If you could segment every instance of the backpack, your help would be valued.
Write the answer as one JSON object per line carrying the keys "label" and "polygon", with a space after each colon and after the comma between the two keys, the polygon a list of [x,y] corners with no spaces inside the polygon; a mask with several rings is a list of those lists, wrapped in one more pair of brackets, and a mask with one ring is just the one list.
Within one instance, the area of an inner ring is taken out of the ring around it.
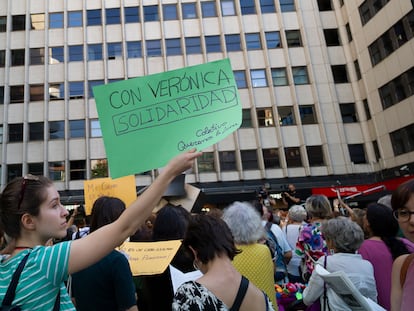
{"label": "backpack", "polygon": [[[286,275],[287,272],[286,265],[284,257],[284,253],[278,242],[277,238],[271,230],[272,223],[271,222],[267,222],[265,226],[266,234],[267,232],[265,243],[268,247],[271,253],[273,261],[277,268],[278,267],[282,267],[285,272]],[[280,272],[282,271],[277,271]]]}

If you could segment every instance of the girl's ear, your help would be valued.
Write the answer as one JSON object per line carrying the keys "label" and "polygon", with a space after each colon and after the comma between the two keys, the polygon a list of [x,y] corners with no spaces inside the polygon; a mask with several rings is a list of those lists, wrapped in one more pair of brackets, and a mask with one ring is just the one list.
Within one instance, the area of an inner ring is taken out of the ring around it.
{"label": "girl's ear", "polygon": [[35,222],[32,215],[26,213],[21,216],[21,223],[24,229],[29,230],[34,230],[36,226],[35,227]]}
{"label": "girl's ear", "polygon": [[188,246],[191,251],[192,251],[193,255],[194,258],[197,259],[197,251],[195,250],[194,249],[192,246]]}

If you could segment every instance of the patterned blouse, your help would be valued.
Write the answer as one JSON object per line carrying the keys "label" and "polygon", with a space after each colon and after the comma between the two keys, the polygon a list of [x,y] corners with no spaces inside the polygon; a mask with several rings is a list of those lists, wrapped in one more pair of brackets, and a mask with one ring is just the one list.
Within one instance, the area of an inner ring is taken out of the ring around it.
{"label": "patterned blouse", "polygon": [[[182,284],[178,289],[175,295],[172,306],[172,311],[229,311],[230,309],[218,298],[209,290],[204,286],[194,281],[189,281]],[[267,311],[274,311],[270,302],[268,298],[264,295],[267,300]]]}

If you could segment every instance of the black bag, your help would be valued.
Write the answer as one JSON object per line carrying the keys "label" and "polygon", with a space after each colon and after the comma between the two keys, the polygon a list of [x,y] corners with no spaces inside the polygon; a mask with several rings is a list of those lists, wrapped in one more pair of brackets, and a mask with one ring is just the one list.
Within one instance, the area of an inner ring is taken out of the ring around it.
{"label": "black bag", "polygon": [[[12,305],[12,303],[15,297],[15,291],[22,271],[27,261],[30,254],[30,252],[25,255],[25,256],[19,264],[17,268],[13,274],[12,279],[10,283],[4,298],[0,307],[0,311],[20,311],[21,307],[20,306]],[[54,306],[53,311],[58,311],[60,308],[60,289],[59,291],[56,298]]]}

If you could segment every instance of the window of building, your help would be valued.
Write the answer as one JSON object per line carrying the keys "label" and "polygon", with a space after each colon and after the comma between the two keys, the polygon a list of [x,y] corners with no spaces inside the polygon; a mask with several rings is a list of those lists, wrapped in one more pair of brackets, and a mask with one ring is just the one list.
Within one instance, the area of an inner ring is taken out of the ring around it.
{"label": "window of building", "polygon": [[301,37],[300,30],[288,30],[284,33],[286,33],[286,38],[288,47],[298,47],[302,46],[302,42]]}
{"label": "window of building", "polygon": [[358,60],[355,60],[354,63],[355,72],[357,77],[357,80],[360,80],[362,77],[359,64]]}
{"label": "window of building", "polygon": [[115,42],[111,43],[107,43],[107,55],[109,60],[118,59],[122,59],[122,43],[120,42]]}
{"label": "window of building", "polygon": [[103,79],[101,80],[89,80],[88,83],[88,98],[92,98],[94,97],[93,88],[96,86],[103,85],[105,83]]}
{"label": "window of building", "polygon": [[369,120],[373,117],[371,115],[369,106],[368,101],[369,100],[365,99],[363,100],[363,104],[365,112],[365,113],[367,120]]}
{"label": "window of building", "polygon": [[90,161],[91,165],[91,178],[104,178],[109,176],[108,163],[107,159],[95,159]]}
{"label": "window of building", "polygon": [[44,65],[44,58],[45,52],[44,48],[30,48],[30,65]]}
{"label": "window of building", "polygon": [[8,125],[9,135],[8,141],[11,142],[22,142],[23,140],[23,124],[21,123],[17,124],[10,124]]}
{"label": "window of building", "polygon": [[110,8],[105,10],[106,16],[106,24],[120,24],[121,20],[120,15],[120,8]]}
{"label": "window of building", "polygon": [[254,170],[259,168],[258,164],[257,151],[258,150],[241,150],[241,159],[243,170]]}
{"label": "window of building", "polygon": [[62,83],[57,83],[49,84],[49,99],[50,101],[57,100],[62,100],[64,99],[65,91],[64,86],[64,82],[60,82]]}
{"label": "window of building", "polygon": [[204,18],[212,17],[216,17],[217,16],[216,5],[215,1],[203,1],[205,2],[201,2],[201,6],[202,16]]}
{"label": "window of building", "polygon": [[252,126],[252,122],[251,113],[250,109],[242,109],[242,122],[240,127],[243,128],[251,128]]}
{"label": "window of building", "polygon": [[139,23],[140,19],[139,18],[139,8],[138,6],[134,6],[132,7],[124,7],[124,19],[125,23]]}
{"label": "window of building", "polygon": [[185,39],[186,53],[189,54],[200,54],[201,52],[201,38],[199,37],[186,37]]}
{"label": "window of building", "polygon": [[348,40],[348,42],[351,42],[353,39],[351,29],[349,24],[348,22],[345,26],[346,31]]}
{"label": "window of building", "polygon": [[70,180],[82,180],[86,179],[86,161],[84,160],[75,160],[69,162],[70,170]]}
{"label": "window of building", "polygon": [[17,177],[21,177],[22,175],[22,164],[8,164],[7,167],[7,182],[9,182],[11,181]]}
{"label": "window of building", "polygon": [[382,102],[383,110],[401,101],[414,94],[414,80],[413,82],[414,74],[414,66],[412,68],[403,73],[399,76],[395,78],[391,81],[379,88],[379,94]]}
{"label": "window of building", "polygon": [[31,14],[30,17],[31,29],[38,30],[44,30],[45,28],[45,14],[43,13],[39,13],[41,14]]}
{"label": "window of building", "polygon": [[374,155],[375,153],[376,161],[378,162],[381,157],[380,151],[379,148],[378,143],[375,139],[372,143],[373,143]]}
{"label": "window of building", "polygon": [[71,81],[73,82],[69,82],[69,98],[72,99],[79,99],[84,98],[84,82],[82,81]]}
{"label": "window of building", "polygon": [[54,181],[64,181],[65,179],[65,162],[63,161],[58,161],[56,162],[49,162],[48,164],[49,178]]}
{"label": "window of building", "polygon": [[271,68],[272,82],[274,87],[275,86],[284,86],[288,85],[288,80],[287,75],[286,68]]}
{"label": "window of building", "polygon": [[208,53],[222,52],[221,45],[220,35],[214,35],[212,36],[205,36],[205,42],[207,54]]}
{"label": "window of building", "polygon": [[282,126],[292,125],[296,125],[296,120],[294,115],[293,108],[292,106],[280,106],[276,109],[278,109],[279,119],[279,124]]}
{"label": "window of building", "polygon": [[91,137],[102,137],[102,133],[99,120],[97,119],[91,119],[90,122],[90,129]]}
{"label": "window of building", "polygon": [[280,165],[279,152],[277,148],[272,148],[268,149],[262,149],[263,158],[265,167],[266,169],[279,168],[280,168]]}
{"label": "window of building", "polygon": [[294,0],[279,0],[280,5],[281,9],[281,12],[290,12],[295,11],[295,7]]}
{"label": "window of building", "polygon": [[64,48],[61,46],[57,47],[50,47],[49,50],[49,64],[53,64],[60,63],[64,62]]}
{"label": "window of building", "polygon": [[349,144],[348,147],[349,152],[351,160],[354,164],[361,164],[366,163],[366,160],[364,146],[363,144]]}
{"label": "window of building", "polygon": [[359,7],[359,11],[362,24],[364,25],[382,9],[390,0],[365,0]]}
{"label": "window of building", "polygon": [[[3,125],[0,125],[0,144],[4,143],[3,142]],[[1,171],[1,167],[0,165],[0,169]]]}
{"label": "window of building", "polygon": [[259,33],[247,33],[249,34],[245,34],[246,46],[247,50],[258,50],[262,49],[262,47]]}
{"label": "window of building", "polygon": [[4,104],[4,86],[0,86],[0,105]]}
{"label": "window of building", "polygon": [[29,91],[30,96],[29,100],[32,101],[44,101],[44,85],[42,84],[34,84],[29,86],[30,92]]}
{"label": "window of building", "polygon": [[88,44],[87,48],[88,54],[88,59],[89,61],[98,60],[102,60],[103,58],[103,54],[102,43],[98,43],[96,44]]}
{"label": "window of building", "polygon": [[10,103],[20,103],[24,101],[24,86],[22,85],[17,85],[15,86],[10,86]]}
{"label": "window of building", "polygon": [[144,6],[144,21],[146,22],[155,21],[159,21],[158,5],[151,5],[149,6]]}
{"label": "window of building", "polygon": [[380,62],[383,58],[381,55],[381,53],[379,43],[378,41],[374,41],[373,43],[368,46],[368,48],[372,65],[373,66],[374,66]]}
{"label": "window of building", "polygon": [[294,84],[297,85],[309,84],[309,80],[308,76],[307,67],[305,66],[300,66],[296,67],[292,67],[292,72]]}
{"label": "window of building", "polygon": [[90,26],[100,25],[102,24],[101,9],[96,9],[94,10],[87,10],[87,25]]}
{"label": "window of building", "polygon": [[83,120],[70,120],[69,123],[69,134],[70,138],[81,138],[85,137],[85,120],[81,119]]}
{"label": "window of building", "polygon": [[68,27],[82,27],[83,25],[83,20],[82,11],[69,11],[68,14]]}
{"label": "window of building", "polygon": [[240,6],[242,15],[256,14],[255,3],[255,1],[253,0],[240,0]]}
{"label": "window of building", "polygon": [[44,137],[44,122],[35,122],[33,123],[29,123],[29,140],[32,141],[43,141]]}
{"label": "window of building", "polygon": [[355,103],[343,103],[345,104],[340,104],[340,109],[343,123],[353,123],[358,122],[358,118],[356,108]]}
{"label": "window of building", "polygon": [[5,66],[5,50],[0,50],[0,68],[4,68]]}
{"label": "window of building", "polygon": [[219,154],[220,167],[221,171],[233,171],[237,170],[236,164],[235,151],[220,151]]}
{"label": "window of building", "polygon": [[63,28],[63,26],[64,16],[62,12],[58,12],[56,13],[49,13],[49,28],[53,29],[56,28]]}
{"label": "window of building", "polygon": [[268,49],[281,48],[282,46],[280,38],[280,32],[278,31],[274,31],[270,32],[265,32],[265,36],[266,44]]}
{"label": "window of building", "polygon": [[49,138],[50,140],[59,139],[64,139],[65,137],[65,125],[64,121],[49,121]]}
{"label": "window of building", "polygon": [[142,57],[142,46],[141,41],[128,41],[126,42],[127,54],[127,58],[138,58]]}
{"label": "window of building", "polygon": [[11,66],[24,66],[25,62],[25,49],[14,49],[16,50],[11,50]]}
{"label": "window of building", "polygon": [[275,126],[275,123],[273,117],[273,113],[272,108],[258,108],[256,109],[258,125],[260,127],[264,127]]}
{"label": "window of building", "polygon": [[181,40],[180,38],[175,38],[171,39],[166,39],[165,42],[166,46],[166,50],[167,56],[180,55],[182,55]]}
{"label": "window of building", "polygon": [[410,152],[414,151],[414,124],[412,124],[402,128],[390,133],[391,144],[392,144],[394,155],[396,156]]}
{"label": "window of building", "polygon": [[309,164],[311,167],[316,166],[324,166],[325,164],[323,150],[322,146],[306,146],[306,148]]}
{"label": "window of building", "polygon": [[236,83],[238,89],[247,88],[246,74],[244,70],[238,70],[233,72],[234,74],[235,79]]}
{"label": "window of building", "polygon": [[147,52],[147,56],[162,56],[161,44],[161,40],[157,39],[159,40],[147,40],[146,43]]}
{"label": "window of building", "polygon": [[235,7],[234,0],[221,0],[221,5],[222,15],[225,16],[231,16],[235,15]]}
{"label": "window of building", "polygon": [[331,0],[317,0],[317,4],[318,4],[319,11],[329,11],[333,10],[331,2]]}
{"label": "window of building", "polygon": [[199,157],[197,159],[198,170],[200,173],[207,172],[214,172],[215,170],[214,157],[214,153],[212,152],[203,152],[203,154]]}
{"label": "window of building", "polygon": [[316,124],[317,122],[317,120],[316,115],[314,109],[314,105],[299,105],[299,112],[301,120],[301,122],[303,125],[310,124]]}
{"label": "window of building", "polygon": [[163,19],[166,20],[177,20],[178,18],[177,8],[177,4],[165,4],[162,6],[163,10]]}
{"label": "window of building", "polygon": [[334,83],[347,83],[349,82],[347,70],[346,65],[332,65],[331,68],[334,80]]}
{"label": "window of building", "polygon": [[7,17],[5,16],[0,16],[0,32],[6,32],[7,28]]}
{"label": "window of building", "polygon": [[182,13],[183,19],[193,19],[198,17],[197,14],[196,5],[197,4],[192,2],[190,3],[182,3]]}
{"label": "window of building", "polygon": [[72,46],[68,46],[68,54],[69,52],[68,58],[69,62],[78,61],[83,61],[84,57],[83,56],[83,45],[74,45]]}
{"label": "window of building", "polygon": [[251,83],[252,87],[256,88],[259,87],[265,87],[267,86],[267,82],[265,69],[255,69],[257,70],[252,70],[250,71],[251,79]]}
{"label": "window of building", "polygon": [[272,13],[276,12],[276,10],[274,0],[260,0],[260,6],[262,15],[263,14],[268,13]]}
{"label": "window of building", "polygon": [[241,51],[241,43],[240,34],[229,34],[225,35],[226,48],[228,52],[237,51]]}
{"label": "window of building", "polygon": [[299,147],[288,147],[284,148],[287,165],[287,167],[303,167],[301,156],[300,149]]}
{"label": "window of building", "polygon": [[323,30],[326,44],[328,46],[339,46],[340,44],[339,33],[337,28],[333,28],[335,29],[325,29]]}
{"label": "window of building", "polygon": [[25,30],[25,22],[26,18],[25,15],[12,15],[12,31],[18,31]]}
{"label": "window of building", "polygon": [[43,176],[43,169],[44,165],[43,162],[39,162],[37,163],[28,163],[28,172],[33,175],[38,176]]}

